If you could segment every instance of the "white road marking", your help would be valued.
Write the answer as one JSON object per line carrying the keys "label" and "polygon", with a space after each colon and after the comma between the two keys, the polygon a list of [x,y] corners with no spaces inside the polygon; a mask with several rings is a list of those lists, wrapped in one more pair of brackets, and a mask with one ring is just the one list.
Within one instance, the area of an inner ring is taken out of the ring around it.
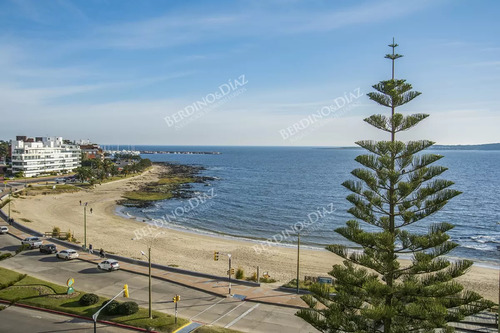
{"label": "white road marking", "polygon": [[191,320],[196,317],[202,314],[218,304],[224,300],[226,299],[224,298],[221,299],[217,302],[213,304],[204,310],[197,314],[189,318],[189,320]]}
{"label": "white road marking", "polygon": [[253,307],[249,309],[241,315],[225,326],[224,327],[224,328],[228,328],[235,324],[237,322],[241,319],[247,315],[261,304],[258,303],[253,306]]}
{"label": "white road marking", "polygon": [[228,315],[234,311],[239,307],[246,303],[246,301],[243,302],[232,309],[214,321],[209,324],[212,325],[219,321],[221,319]]}

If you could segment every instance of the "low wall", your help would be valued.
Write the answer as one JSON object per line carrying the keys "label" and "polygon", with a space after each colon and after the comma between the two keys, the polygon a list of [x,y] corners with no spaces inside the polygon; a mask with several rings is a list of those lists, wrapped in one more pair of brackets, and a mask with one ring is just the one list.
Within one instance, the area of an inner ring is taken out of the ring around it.
{"label": "low wall", "polygon": [[[152,263],[152,268],[159,269],[166,271],[182,274],[217,280],[225,281],[229,278],[220,276],[187,270],[163,265]],[[117,255],[111,254],[106,253],[106,257],[109,258],[114,259],[119,261],[141,266],[148,267],[149,263],[146,261],[134,259]],[[82,247],[76,244],[54,238],[49,238],[51,242],[70,248],[80,251],[82,250]],[[249,281],[232,279],[231,281],[237,284],[246,285],[254,287],[259,287],[260,283]]]}
{"label": "low wall", "polygon": [[[223,281],[227,281],[228,277],[219,276],[198,272],[177,268],[158,264],[152,263],[152,267],[158,269],[176,273]],[[149,263],[145,261],[129,258],[111,254],[106,254],[106,257],[133,264],[148,267]],[[14,227],[24,232],[35,236],[42,237],[45,235],[24,225],[13,221],[10,224]],[[48,238],[52,242],[78,251],[82,251],[82,246],[77,244],[65,241],[55,238]],[[260,283],[249,281],[232,279],[231,281],[237,284],[245,285],[255,287],[259,287]],[[0,208],[0,215],[6,222],[8,218]]]}

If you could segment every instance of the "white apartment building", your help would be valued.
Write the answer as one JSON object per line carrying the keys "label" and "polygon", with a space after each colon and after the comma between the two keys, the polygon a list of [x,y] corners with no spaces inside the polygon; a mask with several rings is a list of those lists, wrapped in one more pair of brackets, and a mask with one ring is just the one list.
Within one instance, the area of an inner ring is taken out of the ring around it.
{"label": "white apartment building", "polygon": [[37,176],[41,174],[52,173],[57,173],[71,171],[81,165],[81,151],[79,145],[65,144],[62,137],[44,137],[28,138],[24,136],[18,136],[11,142],[12,164],[12,173],[15,174],[21,171],[25,177],[30,177]]}

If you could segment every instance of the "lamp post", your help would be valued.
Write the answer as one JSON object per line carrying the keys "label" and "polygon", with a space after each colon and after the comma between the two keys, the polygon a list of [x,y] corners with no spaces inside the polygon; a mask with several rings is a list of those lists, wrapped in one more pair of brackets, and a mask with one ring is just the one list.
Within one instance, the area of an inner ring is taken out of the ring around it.
{"label": "lamp post", "polygon": [[298,236],[297,241],[297,276],[296,280],[297,286],[297,294],[299,294],[299,284],[300,266],[300,232],[298,232],[297,235]]}
{"label": "lamp post", "polygon": [[147,257],[149,265],[149,318],[152,319],[152,284],[151,265],[151,246],[149,246],[148,249],[148,255],[146,255],[142,250],[141,253],[142,255],[146,257]]}
{"label": "lamp post", "polygon": [[10,186],[9,200],[8,205],[9,203],[8,210],[8,220],[10,224],[11,222],[11,208],[12,192],[12,187]]}
{"label": "lamp post", "polygon": [[228,273],[229,289],[229,296],[231,296],[231,256],[232,258],[231,254],[227,254],[229,259],[229,268]]}
{"label": "lamp post", "polygon": [[85,251],[87,248],[87,232],[86,215],[86,203],[84,206],[84,245]]}

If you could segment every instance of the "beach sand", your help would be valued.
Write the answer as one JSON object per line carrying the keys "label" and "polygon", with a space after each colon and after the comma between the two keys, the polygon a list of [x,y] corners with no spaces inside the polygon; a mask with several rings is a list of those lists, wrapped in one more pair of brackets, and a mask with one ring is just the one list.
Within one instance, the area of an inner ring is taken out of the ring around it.
{"label": "beach sand", "polygon": [[[155,165],[150,171],[135,177],[98,185],[94,189],[58,195],[41,195],[14,200],[12,204],[13,216],[18,223],[22,217],[33,222],[20,222],[33,229],[43,232],[50,232],[55,225],[65,232],[71,229],[78,241],[83,243],[84,235],[84,207],[79,205],[79,201],[88,202],[87,215],[87,244],[92,244],[95,250],[102,248],[107,252],[134,258],[141,259],[141,250],[145,251],[152,244],[152,262],[223,276],[227,273],[228,263],[227,253],[232,253],[232,264],[235,269],[242,267],[246,276],[250,276],[259,265],[261,275],[266,272],[280,284],[296,278],[297,249],[275,246],[267,250],[261,251],[262,247],[258,246],[259,251],[254,250],[257,243],[222,237],[215,237],[162,228],[163,233],[150,238],[137,239],[146,224],[115,215],[116,201],[120,199],[123,192],[133,190],[143,183],[157,179],[160,173],[165,171],[163,166]],[[473,266],[467,274],[457,280],[467,288],[478,292],[486,298],[498,303],[499,270]],[[301,279],[305,276],[326,276],[332,265],[341,263],[341,258],[325,250],[301,249],[300,256]],[[221,252],[219,261],[213,261],[214,250]],[[154,228],[155,234],[161,229]],[[279,285],[276,283],[268,287]]]}

